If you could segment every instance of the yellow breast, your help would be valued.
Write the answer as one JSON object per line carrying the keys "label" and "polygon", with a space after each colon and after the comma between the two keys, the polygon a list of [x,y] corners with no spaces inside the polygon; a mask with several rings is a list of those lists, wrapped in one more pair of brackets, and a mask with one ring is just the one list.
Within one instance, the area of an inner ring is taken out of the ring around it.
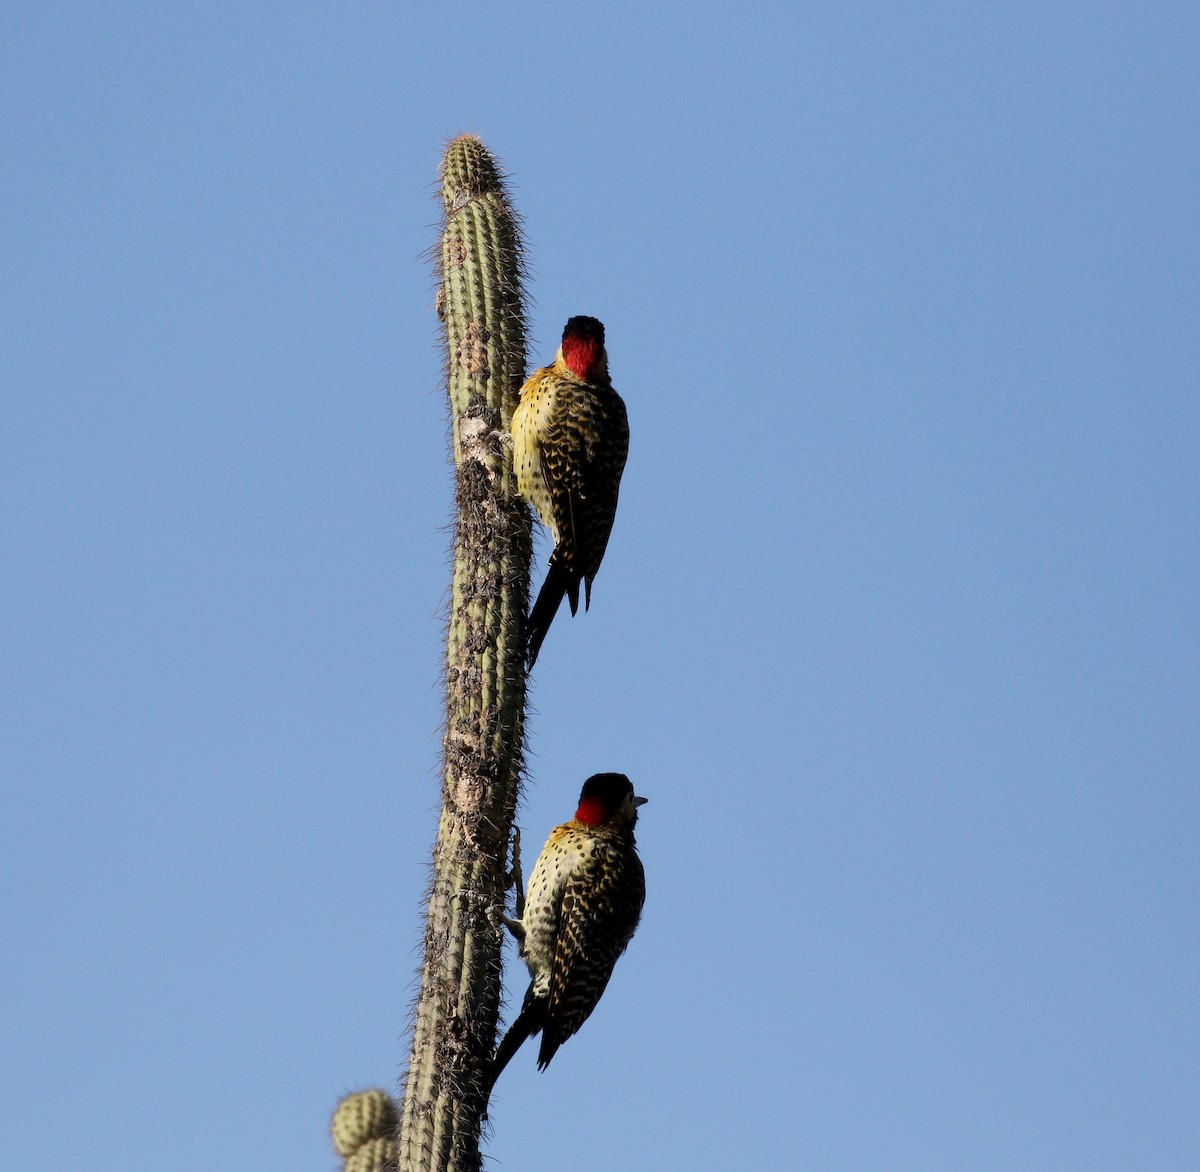
{"label": "yellow breast", "polygon": [[533,373],[522,388],[518,405],[512,417],[512,430],[515,466],[518,490],[523,498],[533,506],[557,543],[561,537],[554,521],[552,503],[542,464],[541,448],[553,409],[556,384],[552,368],[541,368]]}

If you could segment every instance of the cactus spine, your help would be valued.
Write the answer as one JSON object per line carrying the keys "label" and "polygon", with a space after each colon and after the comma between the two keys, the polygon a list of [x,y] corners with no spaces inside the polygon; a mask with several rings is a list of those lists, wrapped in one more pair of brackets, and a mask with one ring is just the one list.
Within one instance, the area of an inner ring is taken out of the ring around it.
{"label": "cactus spine", "polygon": [[477,137],[463,136],[449,142],[441,169],[445,217],[440,250],[438,308],[445,332],[457,513],[447,659],[447,719],[444,740],[443,806],[435,848],[425,934],[425,950],[399,1134],[399,1168],[429,1172],[475,1172],[480,1168],[481,1076],[494,1044],[501,992],[501,939],[491,911],[503,906],[506,856],[523,758],[525,687],[522,639],[529,592],[530,518],[517,494],[510,443],[504,443],[525,371],[525,316],[521,289],[522,259],[518,225],[494,159]]}

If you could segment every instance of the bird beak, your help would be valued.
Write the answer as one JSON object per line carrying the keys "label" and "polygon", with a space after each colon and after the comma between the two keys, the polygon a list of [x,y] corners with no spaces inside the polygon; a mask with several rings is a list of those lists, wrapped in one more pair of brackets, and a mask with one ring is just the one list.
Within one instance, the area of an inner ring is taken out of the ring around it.
{"label": "bird beak", "polygon": [[644,797],[636,796],[636,794],[633,798],[633,802],[635,807],[639,807],[647,803],[648,799]]}

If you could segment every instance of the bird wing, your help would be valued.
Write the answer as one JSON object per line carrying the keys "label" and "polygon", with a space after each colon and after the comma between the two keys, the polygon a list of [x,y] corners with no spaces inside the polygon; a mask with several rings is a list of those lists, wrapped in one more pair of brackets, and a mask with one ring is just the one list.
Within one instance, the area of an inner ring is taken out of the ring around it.
{"label": "bird wing", "polygon": [[574,395],[570,411],[547,425],[541,451],[541,469],[556,518],[560,520],[556,558],[573,577],[593,578],[603,556],[616,512],[619,481],[628,453],[628,424],[625,406],[615,391],[606,387],[589,387],[586,394]]}
{"label": "bird wing", "polygon": [[576,573],[577,536],[579,531],[577,520],[582,514],[581,503],[586,494],[586,472],[583,462],[583,436],[578,424],[579,414],[577,409],[567,418],[553,422],[546,428],[541,446],[541,470],[557,527],[556,558],[570,574]]}
{"label": "bird wing", "polygon": [[582,1026],[602,996],[617,960],[625,950],[637,926],[645,897],[644,871],[634,848],[606,842],[589,864],[569,880],[564,888],[538,1066],[544,1069],[559,1046]]}

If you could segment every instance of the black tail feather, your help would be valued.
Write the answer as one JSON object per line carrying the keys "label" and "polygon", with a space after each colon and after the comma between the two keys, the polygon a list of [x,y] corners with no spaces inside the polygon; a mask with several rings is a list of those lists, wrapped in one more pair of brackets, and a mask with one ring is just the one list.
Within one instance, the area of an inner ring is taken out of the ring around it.
{"label": "black tail feather", "polygon": [[545,1071],[565,1039],[548,1029],[544,1029],[538,1055],[538,1071]]}
{"label": "black tail feather", "polygon": [[530,614],[527,626],[526,659],[529,669],[534,665],[544,639],[565,595],[571,595],[572,613],[576,611],[578,600],[578,580],[573,578],[564,567],[552,557],[546,577]]}
{"label": "black tail feather", "polygon": [[546,1016],[547,1004],[545,998],[533,999],[532,986],[526,996],[522,1009],[505,1034],[491,1063],[484,1086],[484,1100],[485,1108],[495,1083],[502,1072],[524,1042],[543,1028]]}

